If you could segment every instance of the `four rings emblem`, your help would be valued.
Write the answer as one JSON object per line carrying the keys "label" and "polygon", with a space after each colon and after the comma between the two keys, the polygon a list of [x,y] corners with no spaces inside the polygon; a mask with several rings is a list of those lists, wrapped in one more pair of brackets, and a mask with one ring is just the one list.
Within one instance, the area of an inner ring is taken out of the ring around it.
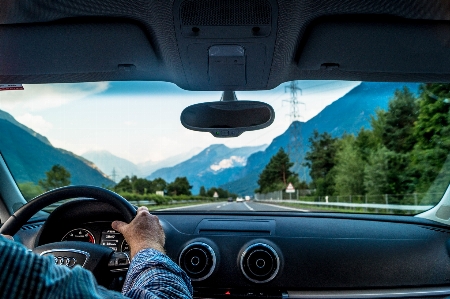
{"label": "four rings emblem", "polygon": [[56,265],[63,265],[68,267],[71,268],[76,265],[77,259],[73,257],[61,256],[55,256],[54,259]]}

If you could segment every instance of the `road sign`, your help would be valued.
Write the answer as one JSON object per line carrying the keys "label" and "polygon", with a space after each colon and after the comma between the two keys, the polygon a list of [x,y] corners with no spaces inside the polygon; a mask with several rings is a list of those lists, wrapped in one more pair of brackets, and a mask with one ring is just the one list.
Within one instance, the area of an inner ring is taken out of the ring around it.
{"label": "road sign", "polygon": [[286,189],[286,193],[295,193],[295,190],[292,184],[293,183],[289,183],[289,184]]}
{"label": "road sign", "polygon": [[214,198],[218,198],[219,196],[217,192],[214,192],[213,196]]}

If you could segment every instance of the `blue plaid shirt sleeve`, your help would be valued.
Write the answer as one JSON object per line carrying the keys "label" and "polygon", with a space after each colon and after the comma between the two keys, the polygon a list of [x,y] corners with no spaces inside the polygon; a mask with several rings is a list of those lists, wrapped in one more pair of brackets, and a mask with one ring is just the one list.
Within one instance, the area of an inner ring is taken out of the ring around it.
{"label": "blue plaid shirt sleeve", "polygon": [[92,273],[78,266],[71,269],[64,266],[55,265],[52,257],[42,257],[29,251],[24,247],[0,236],[0,299],[14,298],[19,299],[24,298],[71,299],[101,299],[108,298],[113,299],[134,298],[171,298],[188,299],[192,298],[192,289],[189,279],[181,269],[166,256],[152,249],[143,250],[136,255],[131,264],[123,290],[123,294],[108,290],[98,285]]}
{"label": "blue plaid shirt sleeve", "polygon": [[168,257],[155,249],[145,249],[138,252],[132,260],[122,292],[126,296],[131,298],[148,299],[164,298],[165,299],[180,298],[187,299],[192,298],[193,291],[190,280],[184,271]]}

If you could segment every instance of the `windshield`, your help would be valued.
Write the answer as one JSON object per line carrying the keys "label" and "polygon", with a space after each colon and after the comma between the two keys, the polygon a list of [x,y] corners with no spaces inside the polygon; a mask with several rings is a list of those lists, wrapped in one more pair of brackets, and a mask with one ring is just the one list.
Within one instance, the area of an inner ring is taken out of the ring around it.
{"label": "windshield", "polygon": [[238,100],[260,101],[272,105],[276,115],[274,123],[269,128],[244,133],[237,138],[216,138],[208,133],[187,130],[180,124],[180,114],[187,106],[202,102],[219,101],[222,93],[185,91],[170,83],[158,82],[110,82],[70,84],[24,85],[22,90],[0,91],[0,151],[27,201],[48,190],[67,185],[95,185],[113,190],[135,204],[146,205],[152,210],[263,211],[323,211],[361,213],[416,214],[431,208],[439,202],[450,180],[450,165],[447,159],[450,147],[449,84],[391,83],[332,81],[295,81],[283,84],[273,90],[235,92]]}

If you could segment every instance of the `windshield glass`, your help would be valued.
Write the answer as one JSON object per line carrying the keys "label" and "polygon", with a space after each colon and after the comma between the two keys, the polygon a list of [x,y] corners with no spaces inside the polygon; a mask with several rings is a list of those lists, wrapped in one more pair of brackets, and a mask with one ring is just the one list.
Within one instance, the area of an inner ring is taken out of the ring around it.
{"label": "windshield glass", "polygon": [[388,83],[338,81],[293,81],[268,91],[251,91],[235,92],[238,100],[254,100],[268,103],[274,108],[276,115],[274,123],[266,129],[244,133],[236,138],[216,138],[208,133],[187,130],[180,124],[180,115],[183,109],[193,104],[220,100],[222,92],[201,92],[185,91],[170,83],[158,82],[111,82],[66,84],[24,85],[24,90],[0,91],[0,151],[27,201],[48,190],[67,185],[95,185],[111,189],[137,205],[146,205],[152,210],[265,211],[325,211],[363,213],[416,214],[431,208],[438,203],[449,183],[450,165],[447,159],[450,146],[450,84]]}

